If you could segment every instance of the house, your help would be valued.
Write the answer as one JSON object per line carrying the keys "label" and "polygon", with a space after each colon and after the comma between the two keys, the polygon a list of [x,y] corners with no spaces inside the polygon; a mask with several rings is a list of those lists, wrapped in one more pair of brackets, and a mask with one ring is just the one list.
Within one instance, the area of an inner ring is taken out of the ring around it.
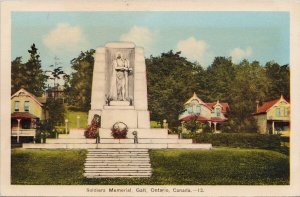
{"label": "house", "polygon": [[46,101],[46,97],[35,97],[34,95],[22,88],[11,96],[11,126],[12,136],[17,136],[17,142],[19,142],[19,136],[29,137],[27,136],[35,137],[35,131],[36,123],[43,120],[47,119],[48,114],[44,107]]}
{"label": "house", "polygon": [[253,115],[257,122],[258,128],[258,132],[262,134],[278,134],[280,133],[284,135],[289,135],[290,117],[290,104],[282,95],[280,98],[273,100],[265,102],[260,106],[257,102],[257,109],[255,113],[253,113]]}
{"label": "house", "polygon": [[55,98],[64,99],[64,87],[59,85],[56,85],[58,86],[52,87],[50,88],[49,86],[48,89],[46,91],[46,97],[49,98]]}
{"label": "house", "polygon": [[210,127],[211,126],[213,125],[214,132],[218,132],[219,128],[219,125],[227,120],[226,114],[229,109],[229,107],[228,103],[220,102],[219,101],[210,103],[206,103],[204,102],[194,93],[192,97],[184,104],[184,109],[183,113],[180,114],[179,119],[181,121],[182,125],[186,122],[190,121],[196,118],[198,122],[203,123],[208,123]]}

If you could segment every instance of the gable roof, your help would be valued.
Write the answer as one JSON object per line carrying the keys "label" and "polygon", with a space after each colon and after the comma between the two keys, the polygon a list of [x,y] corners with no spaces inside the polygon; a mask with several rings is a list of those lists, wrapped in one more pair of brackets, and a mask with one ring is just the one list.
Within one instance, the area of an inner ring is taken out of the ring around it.
{"label": "gable roof", "polygon": [[43,106],[41,99],[39,102],[39,99],[29,92],[23,88],[22,88],[19,90],[11,96],[11,99],[15,97],[17,97],[21,94],[23,93],[24,94],[28,96],[34,100],[35,102],[41,106]]}
{"label": "gable roof", "polygon": [[276,104],[279,102],[284,101],[288,103],[289,103],[288,101],[283,98],[283,96],[282,96],[278,99],[277,99],[265,102],[260,106],[258,107],[257,112],[254,113],[254,115],[258,114],[265,113]]}
{"label": "gable roof", "polygon": [[210,108],[214,108],[217,104],[220,104],[222,107],[221,113],[222,111],[222,113],[226,113],[229,109],[229,104],[224,102],[222,102],[216,101],[218,102],[206,103]]}
{"label": "gable roof", "polygon": [[200,103],[198,104],[201,104],[207,107],[211,110],[213,109],[211,107],[207,105],[208,104],[204,102],[197,96],[198,95],[194,92],[193,96],[183,105],[186,105],[190,103],[194,100],[196,100]]}

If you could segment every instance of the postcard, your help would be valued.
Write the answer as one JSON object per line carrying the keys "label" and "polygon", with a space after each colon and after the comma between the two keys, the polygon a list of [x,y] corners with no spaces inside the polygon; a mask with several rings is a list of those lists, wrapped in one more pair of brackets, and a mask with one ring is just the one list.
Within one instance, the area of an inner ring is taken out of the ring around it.
{"label": "postcard", "polygon": [[1,125],[1,196],[299,196],[299,123],[300,95],[299,91],[300,13],[300,1],[245,1],[241,0],[211,1],[108,1],[1,1],[1,113],[0,117]]}

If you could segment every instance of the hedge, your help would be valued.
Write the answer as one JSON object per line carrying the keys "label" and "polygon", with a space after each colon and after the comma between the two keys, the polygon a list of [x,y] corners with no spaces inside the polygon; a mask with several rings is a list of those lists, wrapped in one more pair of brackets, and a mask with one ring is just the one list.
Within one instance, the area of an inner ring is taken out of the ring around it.
{"label": "hedge", "polygon": [[183,134],[183,138],[192,138],[195,144],[196,143],[210,143],[214,146],[236,147],[245,148],[251,148],[272,149],[277,149],[281,147],[281,140],[279,135],[267,135],[252,133],[221,133],[217,134],[207,133],[190,133],[188,134]]}

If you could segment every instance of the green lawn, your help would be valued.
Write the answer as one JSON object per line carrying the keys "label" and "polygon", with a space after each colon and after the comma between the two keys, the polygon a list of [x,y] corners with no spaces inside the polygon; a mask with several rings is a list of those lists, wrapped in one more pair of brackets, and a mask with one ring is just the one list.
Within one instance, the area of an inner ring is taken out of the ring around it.
{"label": "green lawn", "polygon": [[83,177],[83,165],[86,153],[86,150],[24,150],[18,149],[12,151],[12,184],[35,184],[39,185],[64,184],[96,184],[105,185],[109,184],[114,185],[139,185],[143,184],[150,185],[154,184],[161,185],[239,185],[262,185],[289,184],[289,159],[286,155],[273,151],[249,149],[218,148],[210,151],[194,150],[153,150],[150,152],[151,162],[153,169],[153,174],[151,178],[131,178],[99,179],[87,179]]}
{"label": "green lawn", "polygon": [[80,128],[87,128],[88,123],[87,122],[88,115],[87,112],[75,111],[67,110],[65,113],[65,119],[68,119],[69,121],[69,127],[72,128],[77,128],[77,116],[81,117],[80,118],[79,121],[80,119]]}

